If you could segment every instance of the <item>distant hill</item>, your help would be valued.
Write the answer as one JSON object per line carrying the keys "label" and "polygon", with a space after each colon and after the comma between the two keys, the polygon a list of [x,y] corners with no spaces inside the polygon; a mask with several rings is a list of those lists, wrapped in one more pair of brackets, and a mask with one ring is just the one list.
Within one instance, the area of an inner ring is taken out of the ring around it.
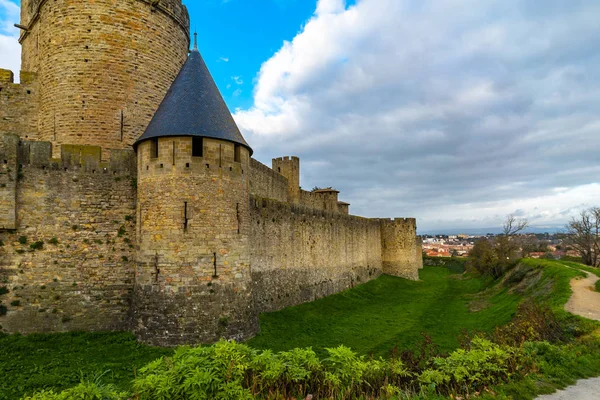
{"label": "distant hill", "polygon": [[[451,235],[466,234],[476,236],[476,235],[497,234],[502,233],[502,227],[492,227],[490,228],[479,228],[457,229],[438,229],[418,230],[418,235]],[[542,233],[547,233],[552,234],[564,231],[564,225],[556,225],[554,226],[532,226],[526,229],[525,233],[533,233],[537,234]]]}

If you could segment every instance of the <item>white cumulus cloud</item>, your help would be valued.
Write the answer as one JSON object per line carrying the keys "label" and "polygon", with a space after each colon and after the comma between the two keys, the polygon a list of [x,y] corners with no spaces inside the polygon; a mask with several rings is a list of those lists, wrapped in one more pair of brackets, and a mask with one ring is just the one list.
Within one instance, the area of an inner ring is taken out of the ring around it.
{"label": "white cumulus cloud", "polygon": [[343,0],[320,0],[312,17],[293,40],[283,43],[280,49],[263,64],[256,79],[253,107],[235,112],[236,121],[262,161],[281,155],[300,155],[302,164],[302,184],[307,187],[332,185],[342,190],[341,197],[353,204],[352,212],[368,216],[417,216],[423,228],[498,225],[505,214],[520,209],[535,222],[562,224],[580,206],[600,199],[600,165],[598,158],[600,131],[600,53],[600,3],[593,0],[571,2],[523,0],[359,0],[349,7]]}

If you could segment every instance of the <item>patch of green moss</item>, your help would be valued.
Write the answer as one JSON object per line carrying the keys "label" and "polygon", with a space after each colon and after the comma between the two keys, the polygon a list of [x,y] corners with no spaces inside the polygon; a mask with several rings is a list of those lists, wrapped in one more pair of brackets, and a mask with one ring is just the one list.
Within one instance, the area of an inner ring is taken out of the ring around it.
{"label": "patch of green moss", "polygon": [[36,241],[30,245],[30,248],[33,250],[39,250],[43,249],[44,243],[43,241]]}

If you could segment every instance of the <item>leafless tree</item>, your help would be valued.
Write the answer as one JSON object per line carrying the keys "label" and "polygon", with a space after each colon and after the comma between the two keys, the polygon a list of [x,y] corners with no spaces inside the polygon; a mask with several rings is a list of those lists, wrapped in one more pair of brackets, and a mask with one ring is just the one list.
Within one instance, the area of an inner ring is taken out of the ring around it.
{"label": "leafless tree", "polygon": [[521,232],[529,226],[529,223],[527,219],[519,219],[513,214],[507,215],[507,217],[503,225],[503,234],[507,237],[511,237]]}
{"label": "leafless tree", "polygon": [[516,235],[521,232],[529,226],[529,223],[527,219],[519,219],[514,214],[510,214],[506,218],[505,222],[503,224],[503,234],[497,238],[497,248],[499,260],[504,264],[504,259],[508,261],[515,256],[516,251],[521,247],[515,238]]}
{"label": "leafless tree", "polygon": [[584,263],[589,266],[600,267],[600,207],[593,207],[580,213],[579,217],[571,219],[566,228],[569,235],[568,244],[580,253]]}

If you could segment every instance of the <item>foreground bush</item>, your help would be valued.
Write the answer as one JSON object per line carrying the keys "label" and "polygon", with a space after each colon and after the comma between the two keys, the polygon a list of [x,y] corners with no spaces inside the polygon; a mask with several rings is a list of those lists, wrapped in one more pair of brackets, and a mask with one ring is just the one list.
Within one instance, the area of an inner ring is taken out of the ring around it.
{"label": "foreground bush", "polygon": [[458,349],[447,357],[434,357],[427,362],[428,368],[422,372],[410,371],[400,359],[369,359],[359,356],[347,347],[342,346],[327,350],[329,356],[321,361],[312,349],[297,349],[276,354],[270,351],[256,351],[245,345],[223,340],[215,345],[192,348],[180,347],[172,357],[163,357],[142,368],[133,384],[133,394],[118,393],[111,388],[85,383],[59,394],[51,392],[41,392],[25,400],[118,400],[130,398],[140,400],[193,400],[208,399],[231,400],[260,398],[273,399],[305,398],[310,395],[322,399],[378,398],[386,399],[397,398],[408,393],[468,394],[480,390],[485,386],[507,381],[516,373],[521,355],[520,349],[497,345],[488,340],[475,337],[470,344],[470,349]]}
{"label": "foreground bush", "polygon": [[111,386],[104,386],[97,383],[85,382],[81,382],[78,386],[64,391],[58,394],[51,390],[49,391],[42,391],[30,397],[25,397],[24,400],[125,400],[129,399],[129,394],[122,392],[118,392]]}
{"label": "foreground bush", "polygon": [[386,392],[390,390],[387,386],[401,381],[410,375],[400,360],[366,360],[344,346],[327,350],[329,357],[321,361],[312,349],[297,349],[276,354],[268,350],[260,352],[234,342],[222,341],[212,346],[192,348],[181,347],[172,358],[162,358],[143,368],[133,385],[135,394],[139,399],[167,400],[188,399],[252,399],[256,397],[273,398],[305,397],[310,394],[320,398],[349,398],[356,393],[374,396],[379,395],[383,388]]}
{"label": "foreground bush", "polygon": [[523,364],[523,355],[521,349],[513,347],[497,345],[488,340],[475,337],[471,343],[470,350],[460,349],[452,353],[447,358],[437,357],[433,360],[434,367],[423,372],[418,379],[421,384],[425,385],[429,392],[436,392],[446,394],[467,394],[476,393],[492,385],[509,381],[512,376],[520,370],[519,366]]}

